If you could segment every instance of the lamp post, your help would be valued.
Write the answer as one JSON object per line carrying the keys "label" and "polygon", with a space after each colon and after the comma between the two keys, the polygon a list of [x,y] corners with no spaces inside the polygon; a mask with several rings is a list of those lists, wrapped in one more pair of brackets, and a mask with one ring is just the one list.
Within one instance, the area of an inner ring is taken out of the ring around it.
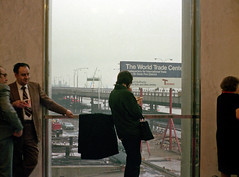
{"label": "lamp post", "polygon": [[[74,69],[74,87],[77,87],[78,89],[78,75],[79,71],[83,70],[84,69],[89,69],[87,68],[76,68],[78,69]],[[76,80],[76,85],[75,83]],[[75,78],[76,78],[76,79],[75,80]]]}

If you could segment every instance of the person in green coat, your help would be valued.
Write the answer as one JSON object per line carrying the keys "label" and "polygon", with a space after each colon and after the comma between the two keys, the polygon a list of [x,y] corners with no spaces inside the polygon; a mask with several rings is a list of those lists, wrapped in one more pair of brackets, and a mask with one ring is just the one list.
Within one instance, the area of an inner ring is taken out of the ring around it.
{"label": "person in green coat", "polygon": [[22,135],[23,131],[23,127],[14,109],[10,103],[9,97],[10,93],[10,87],[6,85],[7,81],[8,81],[7,76],[5,69],[1,66],[0,67],[0,132],[1,130],[0,137],[0,176],[3,177],[12,177],[12,173],[13,153],[13,136],[19,137]]}
{"label": "person in green coat", "polygon": [[143,119],[142,111],[141,107],[137,103],[137,101],[130,88],[133,80],[133,77],[131,73],[127,71],[122,71],[118,74],[116,83],[114,88],[109,97],[109,105],[111,109],[112,114],[118,137],[121,140],[124,147],[127,155],[126,160],[126,165],[124,175],[124,177],[138,177],[140,173],[141,156],[140,147],[141,142],[140,135],[140,120]]}

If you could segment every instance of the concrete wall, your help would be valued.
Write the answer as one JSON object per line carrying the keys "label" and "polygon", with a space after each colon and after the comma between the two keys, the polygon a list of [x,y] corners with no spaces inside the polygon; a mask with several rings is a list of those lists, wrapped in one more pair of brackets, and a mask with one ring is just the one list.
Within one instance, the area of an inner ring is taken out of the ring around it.
{"label": "concrete wall", "polygon": [[7,70],[9,74],[9,83],[14,81],[14,76],[12,71],[13,65],[17,62],[27,62],[31,67],[31,71],[35,73],[31,75],[32,80],[42,83],[43,79],[43,49],[44,45],[43,41],[43,37],[44,22],[43,24],[44,16],[44,6],[43,1],[39,0],[1,0],[0,3],[0,62]]}
{"label": "concrete wall", "polygon": [[201,30],[201,172],[201,177],[210,177],[214,175],[219,175],[217,168],[217,152],[215,135],[216,137],[216,99],[220,92],[220,82],[225,76],[232,75],[239,77],[239,5],[239,0],[200,0]]}
{"label": "concrete wall", "polygon": [[[44,25],[43,21],[44,17],[44,4],[42,0],[1,0],[0,3],[0,65],[6,68],[8,75],[9,83],[15,81],[12,69],[14,64],[18,62],[25,62],[29,64],[31,68],[31,80],[38,82],[41,84],[43,83],[43,64],[44,58],[43,54],[44,40],[44,32],[43,34]],[[39,162],[37,168],[31,176],[38,177],[42,177],[42,166],[41,155],[40,153]]]}

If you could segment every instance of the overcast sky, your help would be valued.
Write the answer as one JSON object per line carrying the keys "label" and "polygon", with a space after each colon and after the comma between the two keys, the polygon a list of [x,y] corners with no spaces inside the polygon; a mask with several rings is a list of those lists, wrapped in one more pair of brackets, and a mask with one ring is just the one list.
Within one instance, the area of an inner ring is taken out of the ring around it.
{"label": "overcast sky", "polygon": [[74,78],[74,69],[78,69],[79,81],[79,86],[91,86],[92,82],[86,82],[86,78],[93,77],[95,72],[95,77],[102,78],[102,86],[112,88],[116,80],[116,77],[119,71],[119,65],[120,61],[168,62],[171,58],[173,62],[181,62],[181,12],[181,0],[52,0],[51,17],[51,50],[52,66],[52,77],[53,81],[63,80],[72,86],[74,85],[73,76]]}

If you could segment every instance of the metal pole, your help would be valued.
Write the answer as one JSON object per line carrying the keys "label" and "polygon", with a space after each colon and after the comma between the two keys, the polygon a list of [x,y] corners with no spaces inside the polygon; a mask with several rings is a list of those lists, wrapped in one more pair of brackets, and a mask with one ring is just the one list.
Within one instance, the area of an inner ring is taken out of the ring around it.
{"label": "metal pole", "polygon": [[76,71],[77,83],[77,89],[78,87],[78,70]]}
{"label": "metal pole", "polygon": [[166,128],[167,129],[165,129],[163,138],[161,144],[161,149],[163,146],[164,140],[166,136],[166,133],[169,125],[169,121]]}
{"label": "metal pole", "polygon": [[180,153],[181,153],[181,149],[178,138],[176,133],[175,126],[172,118],[172,124],[174,131],[175,136],[178,147]]}
{"label": "metal pole", "polygon": [[170,95],[169,96],[170,100],[169,101],[170,103],[169,114],[172,114],[172,88],[170,88],[169,93]]}
{"label": "metal pole", "polygon": [[[170,143],[169,146],[169,150],[172,150],[172,124],[173,120],[171,118],[169,121],[169,139]],[[169,93],[169,100],[170,98],[169,103],[170,101],[169,113],[172,114],[172,88],[170,88]]]}

